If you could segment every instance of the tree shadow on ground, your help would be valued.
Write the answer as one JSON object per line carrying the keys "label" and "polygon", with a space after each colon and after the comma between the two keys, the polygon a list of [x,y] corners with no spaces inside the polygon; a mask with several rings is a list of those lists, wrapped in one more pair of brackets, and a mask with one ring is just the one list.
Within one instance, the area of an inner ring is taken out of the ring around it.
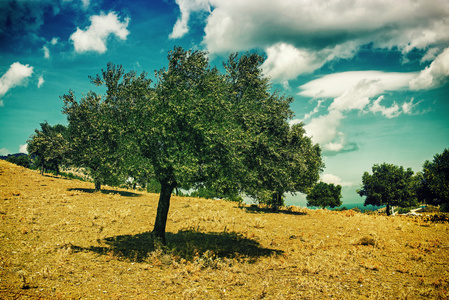
{"label": "tree shadow on ground", "polygon": [[[103,189],[97,192],[101,192],[103,194],[118,194],[125,197],[140,197],[143,195],[139,194],[125,191],[109,190],[108,190]],[[94,193],[96,192],[95,189],[77,188],[69,188],[68,191],[78,191],[86,193]]]}
{"label": "tree shadow on ground", "polygon": [[147,260],[153,251],[160,249],[165,253],[178,258],[182,258],[188,261],[193,261],[196,257],[200,257],[207,252],[213,252],[216,258],[226,258],[247,259],[254,262],[257,258],[275,255],[281,255],[283,251],[263,247],[256,241],[245,237],[241,234],[234,232],[209,232],[205,233],[194,230],[184,230],[177,233],[166,233],[167,246],[156,243],[151,232],[132,235],[127,235],[115,236],[106,238],[101,241],[102,246],[93,246],[86,248],[70,245],[74,251],[91,251],[103,255],[113,255],[119,258],[137,262],[141,262]]}
{"label": "tree shadow on ground", "polygon": [[280,214],[299,215],[307,215],[307,213],[306,212],[298,211],[293,211],[288,209],[283,209],[273,210],[272,208],[266,207],[260,207],[256,205],[252,205],[248,207],[241,207],[242,210],[243,208],[246,212],[253,213],[271,213]]}

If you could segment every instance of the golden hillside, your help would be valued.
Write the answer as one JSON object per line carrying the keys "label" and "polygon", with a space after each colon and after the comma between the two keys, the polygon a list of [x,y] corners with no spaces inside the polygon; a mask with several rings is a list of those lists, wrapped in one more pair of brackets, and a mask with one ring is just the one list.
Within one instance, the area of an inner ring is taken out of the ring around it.
{"label": "golden hillside", "polygon": [[366,215],[351,211],[337,212],[291,208],[275,214],[267,211],[226,202],[173,196],[167,227],[167,248],[155,249],[149,234],[155,217],[158,195],[106,187],[102,193],[93,193],[93,184],[48,176],[0,160],[0,299],[130,299],[367,299],[424,299],[449,297],[449,224],[427,222],[419,218]]}

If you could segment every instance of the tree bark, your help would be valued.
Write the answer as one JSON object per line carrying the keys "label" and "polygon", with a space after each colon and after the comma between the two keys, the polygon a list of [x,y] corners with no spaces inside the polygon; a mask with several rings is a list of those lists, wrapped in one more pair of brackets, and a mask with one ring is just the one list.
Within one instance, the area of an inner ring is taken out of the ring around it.
{"label": "tree bark", "polygon": [[175,187],[167,181],[161,181],[161,189],[160,194],[157,211],[157,214],[153,231],[153,236],[164,244],[166,243],[165,234],[167,219],[169,209],[170,205],[170,201],[171,195]]}
{"label": "tree bark", "polygon": [[99,181],[95,181],[95,192],[97,192],[101,190],[101,183]]}
{"label": "tree bark", "polygon": [[391,212],[390,211],[390,206],[388,203],[386,206],[386,212],[387,216],[390,216]]}

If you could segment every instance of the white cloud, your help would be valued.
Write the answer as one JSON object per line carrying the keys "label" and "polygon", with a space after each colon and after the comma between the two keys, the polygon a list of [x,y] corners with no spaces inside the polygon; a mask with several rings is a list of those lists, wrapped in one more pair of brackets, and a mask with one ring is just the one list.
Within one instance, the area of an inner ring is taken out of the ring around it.
{"label": "white cloud", "polygon": [[340,123],[344,116],[340,111],[334,110],[325,115],[320,116],[311,120],[309,123],[304,126],[307,135],[312,138],[312,141],[319,144],[323,146],[323,149],[327,144],[329,148],[335,148],[335,145],[330,145],[328,144],[341,142],[336,140],[339,134],[338,130]]}
{"label": "white cloud", "polygon": [[0,155],[7,155],[11,152],[7,149],[5,148],[0,148]]}
{"label": "white cloud", "polygon": [[[384,96],[379,96],[373,103],[369,109],[370,111],[374,113],[379,112],[386,117],[389,118],[397,117],[400,113],[400,109],[398,105],[397,105],[395,101],[392,106],[388,107],[383,106],[379,103],[384,99]],[[406,107],[407,111],[409,108],[407,105]],[[405,102],[404,105],[406,105]]]}
{"label": "white cloud", "polygon": [[44,45],[42,48],[42,49],[44,53],[44,58],[49,59],[50,57],[50,52],[48,47]]}
{"label": "white cloud", "polygon": [[124,22],[120,22],[116,13],[111,11],[108,15],[101,14],[90,17],[91,25],[84,30],[77,28],[76,32],[71,35],[70,38],[74,43],[75,51],[79,53],[90,51],[94,51],[99,53],[103,53],[107,51],[106,43],[107,39],[110,35],[114,35],[122,40],[126,40],[129,33],[127,29],[130,20],[129,18],[125,18]]}
{"label": "white cloud", "polygon": [[410,88],[413,90],[428,89],[432,88],[437,87],[447,82],[449,75],[449,48],[446,48],[441,54],[437,56],[433,62],[427,67],[419,73],[419,75],[410,82]]}
{"label": "white cloud", "polygon": [[350,42],[359,45],[365,44],[369,41],[373,42],[375,47],[396,47],[409,51],[415,47],[425,50],[429,45],[438,44],[449,40],[449,3],[445,0],[429,0],[425,1],[403,0],[394,1],[384,0],[371,1],[363,0],[344,0],[338,1],[318,0],[313,1],[303,0],[294,1],[288,0],[243,0],[211,0],[210,2],[214,9],[207,20],[204,41],[209,51],[216,52],[236,51],[252,48],[265,48],[280,42],[289,43],[296,47],[306,47],[312,49],[328,49]]}
{"label": "white cloud", "polygon": [[90,0],[81,0],[82,4],[83,4],[83,8],[85,9],[89,7],[90,3]]}
{"label": "white cloud", "polygon": [[43,76],[39,76],[38,81],[37,87],[40,88],[43,84],[45,81],[43,78]]}
{"label": "white cloud", "polygon": [[335,185],[339,185],[343,187],[349,187],[354,185],[353,183],[349,182],[345,182],[339,177],[335,175],[331,174],[323,174],[321,178],[321,181],[325,183],[331,184],[331,183]]}
{"label": "white cloud", "polygon": [[367,95],[375,96],[379,93],[385,91],[393,91],[407,88],[408,83],[418,74],[413,72],[407,73],[392,72],[372,71],[352,71],[348,72],[344,72],[327,75],[309,82],[299,87],[302,91],[298,95],[317,98],[334,98],[339,97],[351,90],[356,90],[358,85],[360,90],[364,85],[370,88],[370,93],[366,92]]}
{"label": "white cloud", "polygon": [[174,39],[180,38],[184,36],[189,30],[188,23],[192,12],[201,11],[205,11],[210,12],[210,7],[209,0],[175,0],[180,9],[180,15],[177,20],[173,28],[172,32],[169,36],[169,38]]}
{"label": "white cloud", "polygon": [[8,92],[12,88],[16,86],[24,84],[26,79],[32,75],[33,71],[33,67],[28,65],[23,65],[18,62],[14,62],[10,67],[6,73],[0,78],[0,98]]}
{"label": "white cloud", "polygon": [[25,145],[20,145],[19,149],[19,153],[29,154],[28,153],[27,148],[27,144],[23,144]]}
{"label": "white cloud", "polygon": [[[403,54],[406,61],[406,55],[414,49],[428,51],[423,58],[426,62],[449,42],[449,2],[445,0],[429,0],[425,1],[405,0],[392,1],[386,0],[342,0],[338,1],[318,0],[313,1],[303,0],[292,1],[288,0],[225,0],[210,0],[210,4],[213,8],[206,21],[203,40],[206,49],[212,53],[223,53],[231,51],[242,51],[250,49],[265,49],[268,57],[264,67],[267,74],[274,80],[288,80],[294,78],[300,74],[314,71],[325,63],[337,59],[344,59],[353,57],[363,45],[371,44],[375,48],[399,49]],[[190,10],[184,8],[185,14],[180,4],[181,13],[171,37],[183,36],[188,30],[187,24]],[[194,3],[198,1],[177,1],[183,3]]]}
{"label": "white cloud", "polygon": [[[398,116],[403,113],[408,114],[413,114],[414,107],[418,104],[413,104],[413,98],[410,102],[405,102],[400,106],[395,102],[389,107],[382,105],[381,101],[385,99],[383,93],[390,91],[407,90],[409,81],[416,77],[418,73],[390,73],[378,71],[358,71],[356,72],[346,72],[327,75],[309,82],[301,86],[302,91],[298,94],[310,97],[334,98],[328,109],[328,114],[311,119],[309,123],[305,125],[306,131],[315,143],[319,143],[325,151],[339,152],[347,150],[347,143],[344,134],[338,129],[341,125],[341,120],[345,117],[343,113],[354,110],[362,112],[380,113],[387,118],[393,118]],[[302,121],[317,113],[324,100],[322,98],[314,110],[307,114]],[[299,120],[293,120],[291,123],[299,122]]]}
{"label": "white cloud", "polygon": [[52,44],[50,45],[56,45],[58,42],[58,38],[57,37],[53,37],[50,43]]}
{"label": "white cloud", "polygon": [[271,78],[281,80],[288,80],[296,78],[299,74],[306,73],[311,73],[323,65],[325,61],[319,58],[312,52],[305,50],[298,49],[289,44],[283,43],[279,43],[269,47],[265,50],[267,54],[267,58],[262,66],[265,74]]}

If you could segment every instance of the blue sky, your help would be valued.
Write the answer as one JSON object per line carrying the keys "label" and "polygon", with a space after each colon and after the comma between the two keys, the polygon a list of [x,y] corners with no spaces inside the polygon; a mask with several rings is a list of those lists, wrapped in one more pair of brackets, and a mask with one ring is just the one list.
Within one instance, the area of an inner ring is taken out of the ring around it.
{"label": "blue sky", "polygon": [[[94,0],[28,1],[2,1],[0,5],[0,155],[23,152],[28,138],[44,119],[51,124],[66,124],[65,116],[61,114],[62,101],[59,97],[72,88],[79,99],[93,87],[87,76],[97,74],[110,62],[123,65],[126,70],[147,71],[149,75],[167,65],[167,53],[176,45],[189,49],[208,50],[212,64],[220,67],[230,52],[256,51],[266,56],[263,72],[272,79],[273,88],[295,98],[292,108],[296,116],[290,123],[304,122],[308,135],[322,147],[326,167],[322,175],[322,181],[343,185],[343,203],[361,202],[355,191],[360,185],[363,172],[371,170],[372,165],[387,162],[421,171],[422,163],[449,146],[449,2],[445,0],[341,0],[337,1],[245,0],[225,0],[98,1]],[[289,198],[287,203],[305,205],[301,197]]]}

